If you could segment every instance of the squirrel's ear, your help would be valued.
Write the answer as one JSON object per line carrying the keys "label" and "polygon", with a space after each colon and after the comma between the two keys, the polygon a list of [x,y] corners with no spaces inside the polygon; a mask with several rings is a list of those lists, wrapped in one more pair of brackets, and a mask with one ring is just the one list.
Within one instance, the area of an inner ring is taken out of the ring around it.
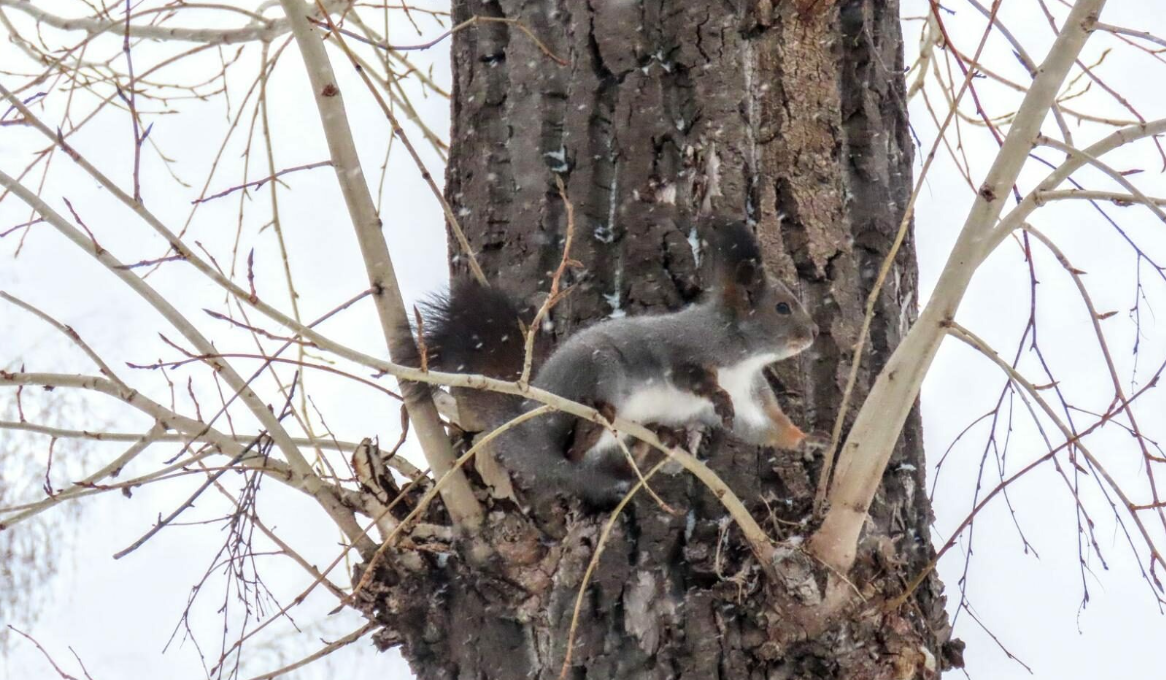
{"label": "squirrel's ear", "polygon": [[735,263],[727,274],[721,278],[719,294],[725,307],[740,315],[745,315],[753,308],[755,295],[764,283],[764,274],[758,261],[750,259]]}
{"label": "squirrel's ear", "polygon": [[728,308],[743,313],[753,308],[753,298],[766,284],[759,244],[751,228],[746,222],[726,216],[714,216],[709,218],[710,242],[714,249],[717,273],[716,277],[722,299]]}
{"label": "squirrel's ear", "polygon": [[733,274],[733,283],[748,290],[756,290],[756,288],[763,284],[764,275],[759,262],[754,259],[747,259],[736,263]]}

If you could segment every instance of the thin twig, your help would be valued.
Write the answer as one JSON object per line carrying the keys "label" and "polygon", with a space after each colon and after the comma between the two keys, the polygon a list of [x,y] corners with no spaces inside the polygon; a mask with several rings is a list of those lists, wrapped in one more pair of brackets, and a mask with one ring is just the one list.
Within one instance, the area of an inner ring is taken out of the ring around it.
{"label": "thin twig", "polygon": [[62,679],[67,680],[78,680],[76,677],[67,673],[61,669],[51,656],[38,641],[28,634],[20,630],[9,624],[7,627],[11,630],[32,642],[47,660]]}
{"label": "thin twig", "polygon": [[179,515],[188,508],[193,506],[195,500],[220,477],[254,448],[264,440],[264,433],[254,439],[217,472],[209,476],[207,480],[202,484],[182,503],[165,518],[161,519],[142,536],[125,549],[114,553],[113,558],[119,559],[134,551],[172,522]]}
{"label": "thin twig", "polygon": [[274,671],[256,676],[250,680],[270,680],[303,667],[320,659],[360,639],[379,626],[375,621],[371,621],[351,633],[330,643],[313,653],[299,660]]}
{"label": "thin twig", "polygon": [[252,187],[256,188],[260,188],[265,184],[277,178],[290,173],[322,167],[331,166],[332,160],[326,160],[317,162],[293,167],[282,170],[264,178],[229,188],[213,195],[197,198],[191,201],[192,204],[202,203],[229,195],[232,193]]}
{"label": "thin twig", "polygon": [[132,51],[130,41],[130,37],[132,6],[131,0],[126,0],[123,44],[122,48],[126,61],[128,77],[128,96],[123,94],[122,97],[129,109],[129,113],[132,123],[134,146],[133,177],[133,196],[135,201],[141,202],[141,185],[140,176],[142,136],[139,129],[139,123],[136,102],[136,90],[132,59]]}
{"label": "thin twig", "polygon": [[521,386],[529,384],[533,362],[535,340],[544,319],[551,309],[565,294],[560,291],[561,278],[568,267],[578,265],[576,261],[570,259],[570,250],[575,230],[574,207],[568,197],[561,177],[555,173],[555,181],[566,210],[566,232],[561,260],[553,275],[547,297],[536,314],[527,331],[524,343],[524,356],[522,372],[518,382]]}
{"label": "thin twig", "polygon": [[479,23],[498,23],[516,27],[522,32],[549,58],[561,66],[569,66],[568,62],[555,54],[540,40],[533,33],[527,26],[520,21],[512,18],[475,15],[450,29],[428,42],[414,45],[393,45],[377,42],[355,33],[334,25],[330,20],[326,22],[314,19],[309,19],[312,23],[386,51],[405,51],[426,50],[436,45],[456,33],[466,29]]}
{"label": "thin twig", "polygon": [[570,664],[573,654],[573,647],[584,596],[590,581],[605,548],[615,524],[623,510],[639,490],[647,485],[647,481],[670,460],[665,458],[649,469],[625,495],[616,507],[611,512],[601,532],[586,570],[580,583],[573,611],[565,647],[566,652],[559,676],[559,680],[566,680],[570,668]]}

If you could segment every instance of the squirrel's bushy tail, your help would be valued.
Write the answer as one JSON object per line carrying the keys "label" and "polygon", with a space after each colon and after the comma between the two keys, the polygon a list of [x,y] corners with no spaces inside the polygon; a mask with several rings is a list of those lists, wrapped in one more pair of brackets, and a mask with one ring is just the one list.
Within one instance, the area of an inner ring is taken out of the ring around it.
{"label": "squirrel's bushy tail", "polygon": [[480,374],[504,380],[518,380],[523,366],[525,340],[520,322],[520,307],[510,296],[496,288],[484,286],[472,280],[458,280],[453,283],[448,294],[436,296],[421,305],[424,326],[422,335],[428,352],[429,366],[445,371]]}
{"label": "squirrel's bushy tail", "polygon": [[[414,349],[401,358],[401,363],[415,367],[426,365],[432,370],[457,373],[478,374],[493,378],[512,381],[520,378],[523,365],[525,340],[519,304],[498,288],[484,286],[472,280],[454,280],[448,293],[436,295],[419,305],[422,319],[419,328],[404,328],[399,332],[411,334],[417,343],[404,343]],[[477,390],[454,388],[452,392],[458,400],[462,426],[471,431],[488,429],[521,413],[523,400],[516,396]],[[432,385],[421,383],[402,384],[406,398],[414,398],[432,389]]]}
{"label": "squirrel's bushy tail", "polygon": [[[420,368],[422,352],[430,370],[474,374],[510,381],[520,379],[525,355],[525,330],[533,314],[523,315],[519,303],[502,291],[467,280],[455,281],[447,294],[435,296],[420,305],[422,320],[419,329],[402,329],[421,341],[413,354],[401,358],[401,363]],[[606,461],[570,461],[565,455],[566,441],[575,425],[575,418],[561,413],[544,415],[506,430],[490,447],[508,469],[517,474],[532,500],[566,492],[595,505],[610,506],[619,500],[628,487],[627,476]],[[492,431],[536,405],[518,396],[465,388],[451,389],[458,402],[460,425],[469,432]],[[537,368],[546,353],[549,339],[538,337],[533,365]],[[407,399],[434,387],[424,383],[403,384]]]}

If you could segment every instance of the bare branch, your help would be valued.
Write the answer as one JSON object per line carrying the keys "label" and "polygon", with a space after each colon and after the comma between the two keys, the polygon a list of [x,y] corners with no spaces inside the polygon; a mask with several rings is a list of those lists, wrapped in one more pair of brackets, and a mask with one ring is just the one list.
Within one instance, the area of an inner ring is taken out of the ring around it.
{"label": "bare branch", "polygon": [[[112,255],[84,236],[38,197],[1,171],[0,184],[11,191],[40,214],[63,235],[88,254],[96,259],[154,307],[166,320],[183,334],[199,351],[209,354],[215,353],[213,345],[175,308],[142,279],[121,267],[122,263]],[[315,494],[335,521],[354,539],[360,532],[352,517],[351,511],[344,507],[316,475],[290,436],[266,405],[233,368],[226,361],[210,360],[211,364],[240,397],[272,437],[290,465],[302,478],[310,493]]]}
{"label": "bare branch", "polygon": [[[251,26],[236,29],[168,27],[161,25],[130,25],[127,33],[132,37],[154,40],[196,42],[224,45],[247,42],[270,41],[288,32],[290,28],[288,18],[251,21]],[[95,34],[125,30],[122,21],[97,18],[66,18],[51,13],[26,0],[0,0],[0,8],[12,8],[29,16],[38,22],[66,31],[83,31],[90,34]],[[350,5],[350,0],[328,0],[324,3],[330,13],[341,10]],[[164,11],[160,7],[153,12]],[[147,12],[141,11],[139,16]]]}
{"label": "bare branch", "polygon": [[[1156,565],[1166,568],[1166,562],[1148,530],[1138,514],[1134,509],[1138,506],[1130,500],[1121,486],[1109,473],[1089,449],[1046,401],[1038,388],[1003,361],[991,347],[975,334],[954,322],[949,322],[946,326],[947,332],[975,349],[994,362],[1025,390],[1057,427],[1068,442],[1072,442],[1090,464],[1101,476],[1110,490],[1121,500],[1123,508],[1127,510],[1138,529],[1150,554],[1151,576]],[[1151,388],[1157,383],[1146,384],[1143,390]],[[1163,587],[1155,578],[1155,583],[1160,591]]]}
{"label": "bare branch", "polygon": [[881,372],[856,420],[842,449],[830,494],[831,508],[810,543],[811,553],[842,572],[848,571],[854,559],[859,535],[868,510],[912,404],[944,334],[942,324],[952,318],[992,235],[992,229],[1040,131],[1040,127],[1070,69],[1084,45],[1106,0],[1077,0],[1023,101],[1015,120],[967,218],[929,302]]}
{"label": "bare branch", "polygon": [[[469,267],[476,280],[483,285],[488,286],[489,282],[484,274],[452,208],[447,201],[390,108],[383,100],[367,74],[341,37],[337,34],[336,41],[349,58],[391,125],[393,133],[403,144],[418,169],[419,173],[442,208],[449,226],[466,258]],[[335,29],[330,20],[328,17],[328,25]]]}
{"label": "bare branch", "polygon": [[1053,190],[1037,192],[1037,201],[1042,203],[1059,200],[1074,200],[1105,201],[1121,207],[1126,207],[1140,204],[1166,207],[1166,198],[1156,197],[1148,197],[1143,198],[1129,193],[1076,189],[1070,190]]}
{"label": "bare branch", "polygon": [[569,291],[560,292],[561,276],[566,272],[567,268],[575,263],[570,257],[570,250],[574,236],[575,226],[574,207],[567,195],[561,176],[555,174],[555,181],[566,210],[566,230],[560,262],[553,275],[547,297],[540,307],[527,330],[524,342],[524,355],[522,371],[518,382],[524,385],[529,383],[533,363],[535,341],[541,325],[552,307]]}
{"label": "bare branch", "polygon": [[[391,258],[382,230],[382,225],[362,170],[341,94],[324,47],[308,21],[309,11],[303,0],[279,0],[289,19],[307,69],[335,170],[366,266],[382,331],[391,356],[400,353],[399,343],[412,342],[412,337],[398,330],[407,327],[408,319]],[[406,399],[406,406],[428,463],[437,475],[443,476],[453,468],[454,456],[436,409],[427,393],[419,392],[416,399]],[[483,512],[463,474],[459,472],[454,475],[443,496],[443,501],[457,523],[472,527],[481,523]]]}
{"label": "bare branch", "polygon": [[328,160],[288,168],[274,173],[262,179],[256,180],[237,186],[232,187],[212,195],[198,198],[193,200],[192,203],[202,203],[226,196],[237,191],[244,190],[250,187],[260,188],[265,184],[274,180],[284,175],[299,171],[312,169],[332,165],[332,161]]}
{"label": "bare branch", "polygon": [[378,624],[374,622],[368,622],[360,628],[337,640],[327,644],[322,648],[298,661],[271,672],[256,676],[250,680],[269,680],[286,674],[303,667],[340,649],[360,639],[376,628]]}
{"label": "bare branch", "polygon": [[[0,420],[0,429],[30,432],[58,438],[81,439],[102,442],[135,442],[147,436],[147,433],[92,431],[52,427],[28,422],[8,421]],[[351,452],[357,449],[360,443],[322,437],[318,438],[295,438],[296,445],[317,447],[344,452]],[[412,479],[420,476],[422,472],[398,456],[387,462],[403,475]],[[191,442],[193,435],[182,433],[168,433],[162,432],[152,439],[158,443]],[[228,435],[220,433],[213,440],[220,441],[219,437],[227,437],[241,444],[255,438],[254,434],[240,434]],[[195,437],[193,441],[213,443],[209,436]]]}
{"label": "bare branch", "polygon": [[165,518],[160,519],[141,537],[128,547],[113,554],[113,559],[119,559],[134,551],[167,526],[180,514],[188,508],[193,506],[195,500],[228,470],[256,447],[263,442],[265,435],[261,435],[253,440],[230,460],[227,465],[209,475],[207,480],[202,484],[182,503]]}
{"label": "bare branch", "polygon": [[1096,30],[1108,32],[1119,35],[1125,35],[1141,39],[1161,46],[1166,48],[1166,38],[1158,36],[1148,31],[1142,31],[1100,22],[1095,25]]}
{"label": "bare branch", "polygon": [[[1166,117],[1143,124],[1132,125],[1115,131],[1083,150],[1074,149],[1067,159],[1045,178],[1034,191],[1030,193],[992,228],[992,233],[983,242],[979,256],[981,259],[989,254],[1013,232],[1021,227],[1031,214],[1040,204],[1039,197],[1045,192],[1055,189],[1075,172],[1091,162],[1116,149],[1139,140],[1159,135],[1166,134]],[[1152,209],[1156,206],[1147,203]],[[1138,195],[1142,193],[1134,188]]]}
{"label": "bare branch", "polygon": [[69,674],[62,670],[41,644],[28,634],[10,625],[6,627],[32,642],[52,666],[59,676],[64,680],[79,680],[74,676]]}
{"label": "bare branch", "polygon": [[[153,428],[140,438],[124,452],[112,461],[81,481],[73,483],[75,489],[90,487],[110,476],[115,476],[136,457],[156,441],[158,437],[165,429],[156,423]],[[71,497],[67,493],[70,489],[66,489],[51,495],[43,501],[15,514],[3,518],[0,527],[10,527],[49,508]]]}
{"label": "bare branch", "polygon": [[[959,92],[953,98],[947,115],[940,126],[935,139],[919,173],[915,186],[906,206],[892,245],[884,259],[875,282],[867,298],[863,320],[853,352],[849,374],[832,430],[830,444],[823,455],[823,465],[814,501],[815,512],[821,512],[829,486],[836,452],[840,443],[843,427],[862,361],[865,346],[877,303],[884,284],[910,227],[914,213],[914,207],[923,188],[930,168],[948,126],[952,121],[964,94],[970,89],[973,75],[972,70],[967,70]],[[982,35],[973,59],[978,59],[987,42],[991,29],[991,25]],[[933,2],[931,11],[933,20],[939,25],[937,4]],[[995,16],[1001,0],[995,0],[990,13],[990,22]]]}
{"label": "bare branch", "polygon": [[125,390],[129,389],[90,346],[82,340],[79,334],[72,328],[61,323],[36,307],[5,292],[0,290],[0,298],[9,302],[33,314],[66,336],[84,352],[97,367],[101,373],[112,381],[119,387]]}

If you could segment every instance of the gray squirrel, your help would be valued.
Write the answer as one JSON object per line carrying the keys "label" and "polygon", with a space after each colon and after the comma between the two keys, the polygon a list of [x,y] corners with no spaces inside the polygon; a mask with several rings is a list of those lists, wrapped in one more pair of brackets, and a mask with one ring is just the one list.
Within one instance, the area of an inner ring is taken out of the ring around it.
{"label": "gray squirrel", "polygon": [[[670,429],[701,425],[728,429],[738,438],[753,444],[795,450],[816,438],[806,435],[783,413],[763,371],[767,365],[807,350],[818,334],[818,326],[788,288],[765,272],[757,240],[747,223],[714,217],[706,225],[715,263],[714,285],[698,302],[676,312],[607,319],[579,331],[560,344],[534,374],[533,386],[640,424]],[[624,496],[636,477],[609,429],[561,412],[551,412],[511,428],[494,441],[493,452],[525,489],[536,496],[552,493],[578,497],[591,506],[610,507]],[[525,340],[517,304],[502,291],[466,280],[454,282],[449,293],[425,303],[421,337],[429,368],[515,380],[521,375]],[[489,431],[540,404],[514,396],[455,389],[460,404],[473,398],[480,430]],[[405,389],[427,389],[416,382]],[[419,366],[419,356],[406,362]]]}

